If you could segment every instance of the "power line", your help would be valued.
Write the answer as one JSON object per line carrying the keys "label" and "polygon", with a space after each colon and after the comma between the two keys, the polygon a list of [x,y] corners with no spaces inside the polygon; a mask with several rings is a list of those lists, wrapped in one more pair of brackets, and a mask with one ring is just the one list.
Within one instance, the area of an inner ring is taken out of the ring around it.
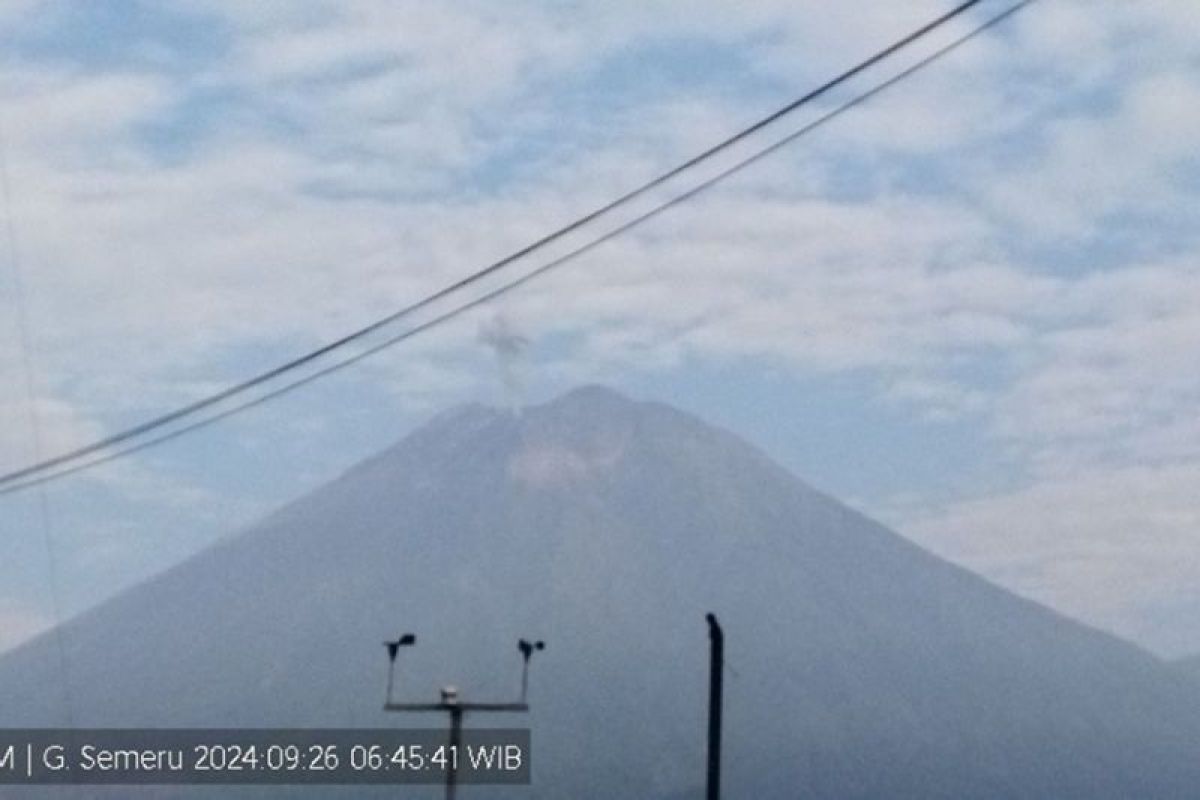
{"label": "power line", "polygon": [[32,464],[0,476],[0,487],[13,483],[141,436],[195,414],[304,366],[417,312],[493,274],[507,266],[560,239],[667,182],[758,132],[872,67],[977,5],[984,0],[967,0],[846,71],[747,127],[647,182],[505,257],[433,293],[359,329],[241,382],[84,446]]}
{"label": "power line", "polygon": [[15,492],[85,470],[166,442],[267,402],[352,365],[393,346],[443,324],[458,316],[510,292],[546,273],[573,260],[645,223],[670,209],[691,199],[847,112],[863,104],[1006,20],[1037,0],[1023,0],[928,55],[907,68],[770,145],[741,160],[692,188],[662,203],[598,237],[493,290],[342,360],[267,393],[186,426],[126,448],[62,470],[13,484],[7,476],[0,478],[0,496]]}
{"label": "power line", "polygon": [[[68,468],[18,481],[20,476],[0,478],[0,497],[86,470],[172,440],[279,397],[321,378],[346,368],[377,353],[443,324],[464,313],[494,300],[622,235],[673,208],[688,201],[811,132],[870,100],[986,32],[1037,1],[1022,0],[977,27],[931,53],[900,72],[766,147],[746,157],[690,189],[656,206],[609,231],[529,272],[433,318],[406,330],[355,354],[260,396],[162,435]],[[40,471],[30,468],[24,474]]]}
{"label": "power line", "polygon": [[[5,227],[16,309],[16,325],[22,356],[22,361],[34,460],[40,459],[43,445],[43,433],[41,415],[38,411],[33,348],[24,282],[20,242],[18,238],[9,172],[7,138],[5,131],[0,126],[0,193],[5,209]],[[64,715],[69,728],[74,726],[74,705],[71,686],[71,673],[62,623],[61,579],[58,550],[55,539],[46,489],[42,487],[39,491],[37,501],[48,574],[55,647],[60,673]]]}

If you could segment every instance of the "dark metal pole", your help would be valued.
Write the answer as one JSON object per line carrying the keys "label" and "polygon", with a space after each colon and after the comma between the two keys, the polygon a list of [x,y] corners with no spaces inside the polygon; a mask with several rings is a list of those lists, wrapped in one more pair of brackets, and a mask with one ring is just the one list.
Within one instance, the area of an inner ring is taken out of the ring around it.
{"label": "dark metal pole", "polygon": [[463,709],[458,707],[449,708],[450,718],[450,766],[447,772],[446,781],[446,800],[454,800],[456,792],[457,780],[457,765],[461,743],[462,729]]}
{"label": "dark metal pole", "polygon": [[708,623],[711,644],[708,740],[707,800],[719,800],[720,792],[720,765],[721,755],[723,654],[723,631],[715,616],[710,613],[705,616]]}

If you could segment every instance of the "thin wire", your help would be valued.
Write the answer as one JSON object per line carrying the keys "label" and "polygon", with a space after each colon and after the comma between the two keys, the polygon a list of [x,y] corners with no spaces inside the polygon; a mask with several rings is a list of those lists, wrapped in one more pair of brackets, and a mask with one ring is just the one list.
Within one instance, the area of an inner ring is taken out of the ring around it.
{"label": "thin wire", "polygon": [[690,189],[637,216],[587,243],[513,280],[455,308],[349,357],[258,397],[201,420],[159,436],[81,464],[14,484],[0,487],[0,497],[76,473],[172,440],[279,397],[312,382],[357,363],[381,351],[443,324],[462,314],[502,296],[632,230],[673,208],[684,203],[849,111],[865,103],[1013,16],[1037,0],[1022,0],[1004,11],[931,53],[892,77],[848,101],[765,148],[741,160]]}
{"label": "thin wire", "polygon": [[[19,344],[21,349],[24,380],[28,406],[28,417],[35,460],[41,457],[43,442],[41,417],[38,409],[32,339],[26,303],[21,252],[17,235],[7,154],[7,138],[0,124],[0,195],[4,201],[8,257],[11,266]],[[38,491],[38,508],[48,572],[52,611],[53,637],[55,641],[61,680],[62,698],[68,727],[73,727],[74,719],[71,675],[62,625],[63,618],[60,588],[58,557],[46,488],[42,486]]]}
{"label": "thin wire", "polygon": [[0,484],[10,483],[134,438],[194,414],[294,370],[421,310],[452,294],[461,290],[579,229],[661,185],[786,116],[882,61],[975,6],[984,0],[967,0],[846,71],[749,126],[627,193],[499,260],[391,314],[311,351],[246,380],[186,405],[89,444],[0,476]]}

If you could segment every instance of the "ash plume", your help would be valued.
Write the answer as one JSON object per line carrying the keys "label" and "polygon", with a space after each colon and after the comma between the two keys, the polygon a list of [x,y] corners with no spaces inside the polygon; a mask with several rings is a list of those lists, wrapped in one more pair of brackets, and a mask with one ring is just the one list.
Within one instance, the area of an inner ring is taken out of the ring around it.
{"label": "ash plume", "polygon": [[519,331],[509,317],[500,311],[479,326],[478,340],[493,351],[498,365],[507,403],[514,413],[519,413],[523,404],[524,386],[522,371],[523,356],[529,345],[529,339]]}

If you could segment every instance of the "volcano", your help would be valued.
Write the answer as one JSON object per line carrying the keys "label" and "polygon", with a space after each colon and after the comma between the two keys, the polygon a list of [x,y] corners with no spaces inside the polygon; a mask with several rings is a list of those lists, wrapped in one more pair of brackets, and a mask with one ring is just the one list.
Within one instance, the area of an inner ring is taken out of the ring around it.
{"label": "volcano", "polygon": [[[477,727],[530,726],[533,739],[533,786],[515,791],[464,787],[463,795],[557,798],[686,798],[703,796],[709,612],[719,614],[726,636],[724,788],[733,798],[1193,798],[1200,783],[1200,685],[1149,653],[1005,591],[929,552],[805,484],[738,437],[660,403],[634,401],[604,388],[587,387],[517,414],[476,405],[445,412],[398,443],[254,525],[63,625],[75,725],[95,727],[385,727],[444,723],[383,713],[387,640],[415,631],[418,643],[403,652],[395,692],[405,699],[434,700],[441,685],[454,683],[465,700],[512,700],[520,691],[519,637],[547,642],[530,662],[529,716],[467,719]],[[56,645],[48,633],[0,658],[0,714],[8,727],[62,723]],[[440,796],[432,787],[408,790],[408,796]]]}

